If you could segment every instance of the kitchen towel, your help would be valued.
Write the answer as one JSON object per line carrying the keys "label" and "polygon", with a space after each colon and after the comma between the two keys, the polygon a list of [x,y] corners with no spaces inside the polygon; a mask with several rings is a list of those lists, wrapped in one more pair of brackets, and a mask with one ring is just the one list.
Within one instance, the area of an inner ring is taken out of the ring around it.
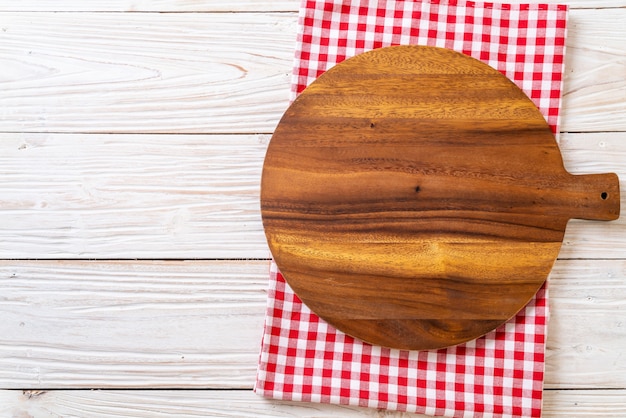
{"label": "kitchen towel", "polygon": [[[272,262],[270,270],[267,311],[255,390],[260,395],[274,399],[341,404],[453,417],[500,416],[533,417],[541,415],[547,317],[547,285],[543,286],[530,303],[508,322],[484,336],[464,344],[440,350],[418,351],[397,350],[370,345],[336,330],[311,312],[298,298]],[[516,83],[536,104],[556,135],[558,128],[565,46],[567,6],[552,4],[503,4],[462,1],[338,1],[304,0],[301,7],[292,88],[292,99],[327,69],[349,57],[380,47],[402,44],[428,45],[449,48],[477,58],[497,69]]]}

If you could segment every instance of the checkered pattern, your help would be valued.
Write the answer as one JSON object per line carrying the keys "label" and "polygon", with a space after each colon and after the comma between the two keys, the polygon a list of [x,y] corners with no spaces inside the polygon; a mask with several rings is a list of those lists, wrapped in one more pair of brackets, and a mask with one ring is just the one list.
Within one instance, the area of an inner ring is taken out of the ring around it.
{"label": "checkered pattern", "polygon": [[310,311],[290,289],[273,264],[268,295],[269,303],[257,382],[256,393],[276,399],[341,404],[455,417],[498,416],[540,416],[541,412],[547,309],[547,293],[545,285],[537,295],[516,317],[485,336],[467,343],[446,349],[427,351],[396,350],[367,344],[338,331]]}
{"label": "checkered pattern", "polygon": [[[310,311],[298,298],[272,263],[268,296],[268,308],[255,390],[258,394],[276,399],[344,404],[453,417],[498,416],[532,417],[541,415],[547,313],[547,290],[546,284],[517,316],[485,336],[458,346],[432,351],[411,351],[395,350],[369,345],[344,334],[326,323]],[[558,132],[558,120],[561,92],[567,7],[560,5],[511,5],[455,1],[340,1],[304,0],[302,5],[292,91],[293,98],[325,70],[351,56],[379,47],[398,44],[419,44],[450,48],[482,60],[505,74],[529,95],[546,118],[554,132]]]}

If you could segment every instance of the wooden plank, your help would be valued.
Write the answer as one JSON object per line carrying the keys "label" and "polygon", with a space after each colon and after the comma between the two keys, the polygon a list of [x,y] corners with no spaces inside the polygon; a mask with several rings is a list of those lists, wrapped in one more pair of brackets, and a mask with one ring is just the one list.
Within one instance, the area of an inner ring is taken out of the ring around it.
{"label": "wooden plank", "polygon": [[623,112],[626,99],[626,78],[622,77],[626,69],[626,26],[622,24],[626,18],[626,9],[608,9],[603,11],[585,10],[574,10],[569,14],[564,88],[563,95],[561,129],[568,132],[626,130],[626,119]]}
{"label": "wooden plank", "polygon": [[0,132],[164,132],[183,133],[212,132],[272,132],[288,102],[290,73],[292,66],[296,24],[296,14],[214,13],[171,14],[149,13],[0,13],[0,20],[0,67],[4,69],[2,76],[3,90],[0,96]]}
{"label": "wooden plank", "polygon": [[550,301],[551,313],[547,343],[546,386],[550,388],[557,388],[626,387],[626,307],[626,260],[602,261],[598,260],[576,261],[571,260],[558,262],[550,277]]}
{"label": "wooden plank", "polygon": [[136,418],[171,417],[218,417],[281,418],[306,417],[327,418],[378,417],[383,416],[393,418],[426,417],[422,415],[388,412],[382,413],[375,409],[297,402],[274,401],[262,398],[249,391],[193,391],[187,390],[169,391],[165,390],[151,391],[108,391],[0,391],[0,416],[18,417],[87,416],[91,418],[109,418],[113,416],[126,416]]}
{"label": "wooden plank", "polygon": [[[144,12],[211,12],[218,11],[222,12],[233,11],[297,11],[301,0],[239,0],[235,2],[225,2],[218,0],[113,0],[109,1],[97,0],[67,0],[43,3],[37,0],[27,0],[18,2],[10,2],[0,4],[0,11],[9,11],[13,12],[26,11],[88,11]],[[625,0],[543,0],[542,3],[559,4],[567,4],[573,8],[593,8],[624,7],[626,4]],[[506,3],[524,3],[528,0],[507,0]]]}
{"label": "wooden plank", "polygon": [[[345,406],[299,402],[276,401],[262,398],[249,391],[157,390],[145,390],[125,391],[121,390],[37,391],[19,391],[1,390],[0,395],[0,416],[23,417],[88,416],[92,418],[108,418],[112,416],[131,416],[135,418],[174,417],[198,417],[217,416],[285,418],[290,417],[342,418],[361,417],[418,418],[424,415]],[[571,418],[597,416],[602,417],[626,415],[626,390],[596,390],[552,391],[544,391],[543,417],[547,418],[554,417],[564,417]]]}
{"label": "wooden plank", "polygon": [[569,418],[588,417],[621,417],[626,416],[626,390],[579,390],[557,391],[545,391],[543,407],[544,412],[543,417],[565,417]]}
{"label": "wooden plank", "polygon": [[[184,259],[203,258],[267,258],[269,254],[261,222],[259,206],[259,188],[262,166],[269,135],[112,135],[0,134],[0,258],[85,258],[127,259],[132,258]],[[615,171],[626,180],[626,144],[619,133],[604,134],[569,134],[563,136],[561,146],[568,169],[573,172],[599,173]],[[614,222],[572,221],[566,231],[560,258],[623,258],[626,244],[626,217]]]}
{"label": "wooden plank", "polygon": [[259,206],[259,188],[263,158],[269,137],[265,135],[232,136],[174,135],[94,135],[0,134],[0,213],[0,258],[267,258],[269,254],[262,229]]}
{"label": "wooden plank", "polygon": [[251,388],[255,376],[266,305],[268,262],[64,262],[60,261],[32,262],[2,261],[0,267],[2,320],[0,324],[0,388],[128,387],[206,387]]}
{"label": "wooden plank", "polygon": [[[16,12],[27,11],[38,12],[42,11],[63,12],[250,12],[297,11],[301,0],[239,0],[232,2],[226,2],[219,0],[113,0],[109,1],[99,0],[68,0],[49,2],[44,2],[36,0],[29,0],[17,3],[7,2],[0,3],[0,11]],[[606,6],[618,7],[621,0],[600,0]],[[574,0],[584,5],[585,0]],[[597,7],[601,7],[600,3]]]}
{"label": "wooden plank", "polygon": [[[127,262],[83,261],[0,261],[0,310],[3,318],[0,324],[0,387],[5,388],[253,388],[265,310],[268,264],[264,261]],[[552,320],[549,327],[546,388],[605,388],[626,387],[626,348],[623,343],[626,337],[626,260],[563,260],[557,262],[551,278],[550,293]]]}
{"label": "wooden plank", "polygon": [[[2,73],[3,89],[0,99],[0,132],[92,132],[247,133],[272,132],[287,105],[297,22],[297,13],[173,13],[7,13],[0,13],[1,40],[0,66],[6,70]],[[626,20],[626,9],[571,10],[570,17],[562,130],[572,132],[626,130],[626,119],[621,117],[626,94],[626,81],[622,76],[626,53],[626,27],[620,23]]]}

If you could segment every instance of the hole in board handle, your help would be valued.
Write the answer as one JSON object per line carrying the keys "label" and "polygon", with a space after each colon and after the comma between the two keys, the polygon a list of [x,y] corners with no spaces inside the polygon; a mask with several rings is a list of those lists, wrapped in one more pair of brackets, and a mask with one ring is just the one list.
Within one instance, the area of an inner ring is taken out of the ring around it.
{"label": "hole in board handle", "polygon": [[606,192],[602,192],[600,196],[601,196],[602,200],[606,200],[608,197],[608,193]]}

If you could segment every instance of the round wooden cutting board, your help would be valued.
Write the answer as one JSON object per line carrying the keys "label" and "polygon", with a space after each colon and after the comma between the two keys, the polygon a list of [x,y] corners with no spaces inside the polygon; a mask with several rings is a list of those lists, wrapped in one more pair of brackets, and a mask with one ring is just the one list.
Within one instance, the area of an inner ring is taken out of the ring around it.
{"label": "round wooden cutting board", "polygon": [[619,186],[616,174],[574,176],[565,171],[557,143],[542,115],[524,93],[499,72],[477,60],[446,49],[418,46],[400,46],[378,49],[347,60],[323,74],[302,93],[286,111],[271,140],[263,167],[261,206],[264,227],[272,254],[289,285],[311,310],[343,332],[373,344],[402,349],[434,349],[462,343],[485,334],[515,315],[533,296],[546,279],[559,252],[567,222],[572,218],[611,220],[619,217]]}

